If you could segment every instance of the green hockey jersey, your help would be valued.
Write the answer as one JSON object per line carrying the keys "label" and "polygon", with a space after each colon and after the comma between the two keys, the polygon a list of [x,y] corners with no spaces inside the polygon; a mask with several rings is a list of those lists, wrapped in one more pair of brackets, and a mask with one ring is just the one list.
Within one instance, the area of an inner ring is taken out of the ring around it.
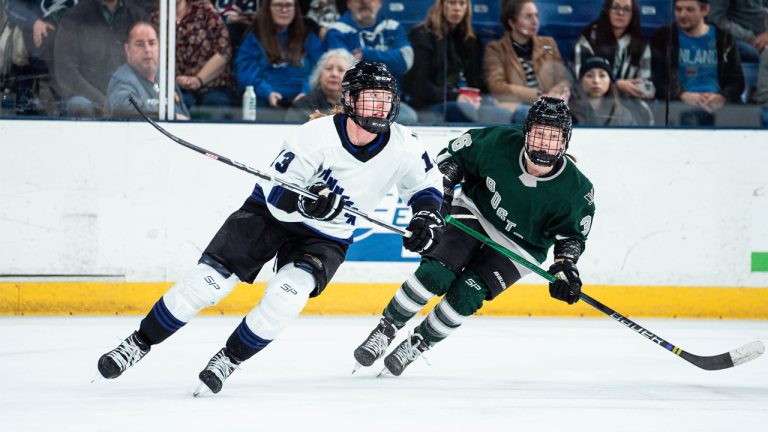
{"label": "green hockey jersey", "polygon": [[450,156],[462,167],[464,179],[461,184],[463,196],[474,204],[481,216],[502,234],[541,263],[545,260],[547,252],[557,239],[574,238],[585,242],[591,228],[595,210],[593,185],[568,157],[563,157],[563,162],[554,173],[542,178],[530,175],[524,169],[524,134],[521,128],[496,126],[480,129],[473,129],[452,141],[440,154],[438,161]]}

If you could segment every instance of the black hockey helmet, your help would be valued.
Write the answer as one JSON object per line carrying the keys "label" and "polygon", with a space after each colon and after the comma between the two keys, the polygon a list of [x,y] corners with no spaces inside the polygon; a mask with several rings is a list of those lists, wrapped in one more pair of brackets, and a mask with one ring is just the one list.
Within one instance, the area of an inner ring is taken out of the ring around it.
{"label": "black hockey helmet", "polygon": [[[538,99],[532,106],[528,112],[524,125],[525,141],[525,150],[528,157],[531,161],[537,165],[546,166],[552,166],[556,164],[559,159],[563,157],[568,147],[571,136],[572,126],[572,119],[568,105],[565,101],[557,98],[549,97],[544,96]],[[544,151],[534,150],[529,147],[529,135],[534,125],[537,125],[548,125],[562,129],[563,144],[562,148],[555,154],[550,154]]]}
{"label": "black hockey helmet", "polygon": [[[385,64],[376,62],[360,61],[354,65],[345,73],[342,83],[342,96],[341,103],[345,113],[357,124],[364,129],[372,133],[381,133],[386,132],[399,113],[399,99],[396,79]],[[388,114],[384,117],[365,117],[358,114],[355,105],[360,102],[359,97],[361,91],[370,89],[388,90],[392,95],[392,101]]]}

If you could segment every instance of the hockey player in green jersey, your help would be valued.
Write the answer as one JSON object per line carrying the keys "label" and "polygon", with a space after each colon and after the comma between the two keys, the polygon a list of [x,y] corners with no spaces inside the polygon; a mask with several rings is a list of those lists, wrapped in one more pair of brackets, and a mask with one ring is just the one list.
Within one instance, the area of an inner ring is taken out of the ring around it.
{"label": "hockey player in green jersey", "polygon": [[[444,177],[444,202],[442,211],[530,261],[543,263],[550,247],[554,246],[554,262],[548,270],[559,278],[548,287],[553,298],[572,304],[579,300],[581,282],[576,264],[585,246],[595,211],[593,185],[566,154],[572,129],[571,115],[565,101],[543,96],[531,108],[522,128],[497,126],[471,130],[452,141],[438,156],[438,165]],[[444,296],[438,304],[404,341],[384,358],[384,367],[396,377],[425,351],[448,336],[487,301],[492,300],[530,271],[453,226],[448,224],[437,247],[423,255],[421,263],[414,275],[404,282],[384,310],[380,323],[353,353],[359,365],[369,366],[384,355],[399,329],[435,296]],[[459,183],[462,187],[453,199],[453,190]]]}

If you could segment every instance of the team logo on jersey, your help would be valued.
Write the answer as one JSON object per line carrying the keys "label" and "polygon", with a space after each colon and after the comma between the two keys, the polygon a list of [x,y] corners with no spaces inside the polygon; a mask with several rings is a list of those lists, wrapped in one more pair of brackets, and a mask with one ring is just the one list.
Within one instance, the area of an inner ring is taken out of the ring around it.
{"label": "team logo on jersey", "polygon": [[594,187],[592,187],[589,193],[587,193],[584,197],[585,200],[587,201],[588,205],[592,205],[594,201]]}

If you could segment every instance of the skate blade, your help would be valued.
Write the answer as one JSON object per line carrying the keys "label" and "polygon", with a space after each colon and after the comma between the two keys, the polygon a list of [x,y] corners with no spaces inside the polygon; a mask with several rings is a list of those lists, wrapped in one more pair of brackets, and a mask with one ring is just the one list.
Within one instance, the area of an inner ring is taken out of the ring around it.
{"label": "skate blade", "polygon": [[200,382],[200,383],[192,395],[195,397],[203,396],[207,394],[211,393],[211,391],[204,383]]}
{"label": "skate blade", "polygon": [[382,369],[377,376],[377,378],[381,377],[392,376],[391,372],[390,372],[386,367]]}
{"label": "skate blade", "polygon": [[358,362],[355,362],[355,364],[351,373],[353,375],[361,368],[364,366]]}
{"label": "skate blade", "polygon": [[90,382],[90,383],[94,383],[103,379],[105,378],[99,373],[97,373],[94,377]]}

